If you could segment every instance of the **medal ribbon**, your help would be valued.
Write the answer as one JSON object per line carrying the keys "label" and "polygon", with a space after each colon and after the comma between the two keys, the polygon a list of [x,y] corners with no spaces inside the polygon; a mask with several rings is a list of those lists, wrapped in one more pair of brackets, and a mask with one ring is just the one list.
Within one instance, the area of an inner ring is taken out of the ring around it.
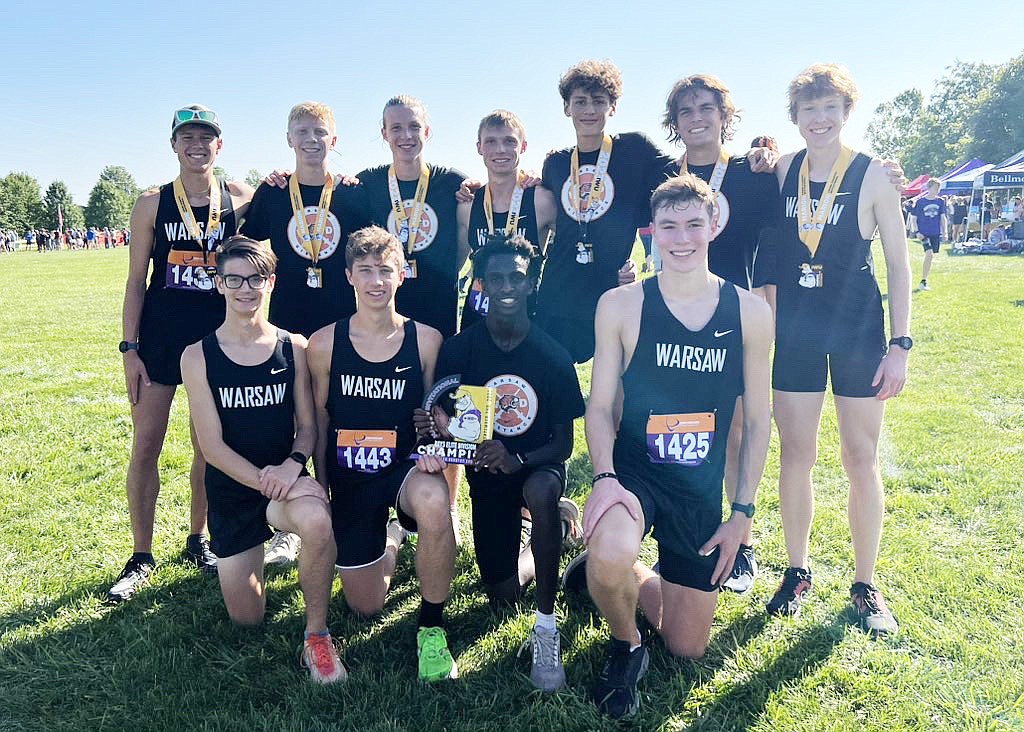
{"label": "medal ribbon", "polygon": [[821,241],[825,225],[829,218],[835,202],[836,194],[853,157],[853,151],[844,145],[831,169],[826,186],[819,200],[817,208],[812,218],[811,209],[809,166],[806,154],[799,171],[798,206],[798,233],[801,240],[807,247],[813,259]]}
{"label": "medal ribbon", "polygon": [[180,216],[190,235],[197,243],[203,253],[204,264],[207,260],[207,253],[213,249],[219,230],[221,211],[221,194],[220,183],[216,178],[209,189],[209,212],[207,224],[205,229],[207,241],[203,241],[203,232],[200,228],[191,207],[183,184],[180,176],[173,181],[173,189],[174,197]]}
{"label": "medal ribbon", "polygon": [[422,164],[421,172],[415,193],[413,209],[411,218],[406,213],[394,165],[389,166],[388,173],[388,185],[396,221],[396,226],[400,238],[403,230],[407,232],[407,238],[405,242],[407,254],[411,255],[419,229],[426,203],[425,201],[429,184],[430,170],[426,164]]}
{"label": "medal ribbon", "polygon": [[[517,181],[513,191],[504,232],[506,236],[513,236],[517,230],[524,190],[521,184],[522,176],[517,173]],[[493,235],[495,231],[493,205],[490,187],[485,185],[483,204],[489,234]]]}
{"label": "medal ribbon", "polygon": [[305,249],[310,255],[314,267],[316,267],[323,244],[325,230],[334,188],[334,179],[331,173],[327,173],[321,193],[313,228],[310,229],[305,213],[305,206],[302,201],[297,174],[293,174],[289,181],[289,193],[298,235]]}
{"label": "medal ribbon", "polygon": [[[721,188],[722,183],[726,174],[730,158],[727,152],[721,148],[718,160],[715,165],[708,183],[713,193],[717,194]],[[684,152],[681,167],[681,172],[686,173],[688,172],[687,158]]]}
{"label": "medal ribbon", "polygon": [[580,183],[578,146],[573,149],[571,160],[571,171],[573,186],[577,194],[578,222],[589,223],[592,212],[593,201],[599,201],[607,173],[612,147],[612,138],[605,134],[596,163],[594,175],[590,189],[586,197],[585,206]]}

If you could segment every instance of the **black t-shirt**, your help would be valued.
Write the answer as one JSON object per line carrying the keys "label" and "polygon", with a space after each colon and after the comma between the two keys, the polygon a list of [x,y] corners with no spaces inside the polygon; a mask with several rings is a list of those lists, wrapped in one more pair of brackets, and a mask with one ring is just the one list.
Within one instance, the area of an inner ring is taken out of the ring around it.
{"label": "black t-shirt", "polygon": [[[313,267],[312,259],[298,236],[288,188],[280,188],[263,183],[256,190],[242,226],[242,233],[256,240],[270,240],[272,249],[278,258],[275,287],[270,300],[269,318],[272,323],[286,330],[308,336],[325,325],[350,316],[355,312],[354,292],[345,275],[345,246],[351,233],[370,224],[366,194],[362,186],[336,186],[333,192],[323,243],[316,266],[321,272],[321,288],[307,287],[308,268]],[[323,186],[300,185],[300,194],[305,205],[307,222],[312,229]]]}
{"label": "black t-shirt", "polygon": [[[395,296],[398,313],[438,329],[446,338],[456,332],[458,288],[457,206],[455,194],[466,176],[455,170],[429,164],[430,177],[423,217],[412,256],[408,257],[415,262],[416,277],[407,277]],[[388,183],[388,164],[359,172],[358,177],[367,191],[370,215],[374,222],[397,236],[398,226],[393,212]],[[400,181],[399,188],[405,203],[407,214],[411,213],[418,180]]]}
{"label": "black t-shirt", "polygon": [[[753,173],[745,156],[732,156],[718,194],[719,215],[717,233],[709,247],[709,267],[713,273],[745,289],[775,282],[774,272],[779,193],[777,181],[773,173]],[[707,182],[711,179],[715,164],[705,165],[688,165],[688,171]],[[665,179],[673,177],[680,173],[678,162],[674,161],[664,168]]]}
{"label": "black t-shirt", "polygon": [[[617,285],[617,272],[627,259],[634,243],[637,228],[649,224],[649,200],[651,191],[663,178],[663,170],[669,160],[650,139],[639,133],[623,133],[612,137],[613,144],[601,200],[595,203],[586,227],[577,218],[571,171],[572,147],[548,155],[543,167],[543,185],[553,192],[558,202],[555,240],[549,251],[539,292],[538,313],[546,317],[557,317],[592,322],[600,295]],[[592,180],[599,151],[579,153],[581,185],[586,189]],[[577,243],[585,239],[593,246],[594,263],[580,263],[577,258]]]}
{"label": "black t-shirt", "polygon": [[585,408],[573,362],[566,350],[533,323],[524,341],[510,351],[503,351],[494,343],[484,321],[480,321],[456,336],[445,341],[439,353],[436,369],[437,378],[460,373],[462,384],[495,387],[497,391],[497,411],[493,438],[500,440],[510,453],[520,453],[536,449],[550,442],[552,426],[560,424],[570,425],[574,419],[583,415]]}

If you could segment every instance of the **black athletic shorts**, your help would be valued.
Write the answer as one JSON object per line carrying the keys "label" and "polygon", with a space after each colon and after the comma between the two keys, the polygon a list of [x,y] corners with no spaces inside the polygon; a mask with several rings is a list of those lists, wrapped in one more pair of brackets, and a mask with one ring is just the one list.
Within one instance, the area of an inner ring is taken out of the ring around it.
{"label": "black athletic shorts", "polygon": [[180,360],[183,352],[188,344],[179,346],[164,343],[152,338],[139,337],[139,356],[145,366],[151,381],[155,383],[174,386],[182,384],[182,377],[180,367]]}
{"label": "black athletic shorts", "polygon": [[483,583],[487,585],[495,585],[517,575],[521,522],[521,509],[526,505],[523,490],[527,479],[532,475],[541,474],[553,477],[560,486],[560,496],[564,493],[566,485],[566,471],[563,463],[531,467],[511,475],[482,473],[470,479],[474,544],[477,562]]}
{"label": "black athletic shorts", "polygon": [[829,374],[831,375],[832,393],[837,396],[865,398],[875,396],[881,387],[871,385],[885,352],[884,348],[879,350],[871,349],[829,354],[811,350],[776,345],[772,376],[773,389],[789,392],[824,392]]}
{"label": "black athletic shorts", "polygon": [[717,548],[708,556],[701,556],[698,551],[713,535],[722,523],[722,497],[720,492],[714,496],[694,497],[682,495],[676,490],[669,490],[638,474],[618,470],[618,477],[621,484],[638,498],[644,515],[644,535],[653,529],[653,535],[658,544],[660,577],[671,583],[707,592],[719,589],[710,582],[719,557]]}
{"label": "black athletic shorts", "polygon": [[575,363],[585,363],[593,358],[595,350],[595,325],[594,320],[582,320],[539,314],[536,319],[537,325],[567,350]]}
{"label": "black athletic shorts", "polygon": [[395,506],[400,524],[409,532],[417,532],[416,522],[399,507],[399,497],[407,479],[415,468],[415,461],[410,459],[400,462],[383,476],[343,486],[331,485],[330,496],[333,529],[337,548],[336,566],[343,569],[356,569],[372,564],[384,556],[386,543],[386,531],[390,508]]}
{"label": "black athletic shorts", "polygon": [[931,251],[938,254],[940,251],[941,235],[922,235],[922,245],[925,252]]}
{"label": "black athletic shorts", "polygon": [[262,544],[274,535],[267,522],[266,512],[270,501],[258,491],[229,480],[228,484],[223,484],[224,478],[211,479],[211,473],[207,471],[205,486],[208,503],[208,524],[211,537],[211,550],[220,558],[230,557]]}

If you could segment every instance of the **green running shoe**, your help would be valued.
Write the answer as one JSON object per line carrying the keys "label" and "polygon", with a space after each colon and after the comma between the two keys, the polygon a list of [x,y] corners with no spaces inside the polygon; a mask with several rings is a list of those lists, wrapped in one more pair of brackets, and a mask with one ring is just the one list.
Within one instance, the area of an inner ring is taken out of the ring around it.
{"label": "green running shoe", "polygon": [[418,629],[417,640],[417,647],[419,674],[420,680],[433,681],[458,678],[458,668],[448,649],[445,631],[438,627],[422,627]]}

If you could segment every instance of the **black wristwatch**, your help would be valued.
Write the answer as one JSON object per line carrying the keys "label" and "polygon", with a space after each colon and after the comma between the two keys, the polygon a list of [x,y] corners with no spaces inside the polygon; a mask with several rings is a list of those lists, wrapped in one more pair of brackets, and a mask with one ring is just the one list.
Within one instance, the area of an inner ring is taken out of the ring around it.
{"label": "black wristwatch", "polygon": [[755,511],[755,504],[752,503],[748,504],[743,504],[732,502],[730,507],[733,511],[742,513],[749,518],[753,518]]}
{"label": "black wristwatch", "polygon": [[287,457],[290,459],[300,464],[301,466],[305,467],[309,457],[298,451],[294,451]]}
{"label": "black wristwatch", "polygon": [[904,350],[909,351],[913,346],[913,341],[911,337],[907,336],[900,337],[896,337],[889,340],[888,345],[891,346],[896,346]]}
{"label": "black wristwatch", "polygon": [[123,354],[129,351],[139,351],[139,344],[136,342],[131,342],[123,340],[119,343],[118,348],[119,352]]}

